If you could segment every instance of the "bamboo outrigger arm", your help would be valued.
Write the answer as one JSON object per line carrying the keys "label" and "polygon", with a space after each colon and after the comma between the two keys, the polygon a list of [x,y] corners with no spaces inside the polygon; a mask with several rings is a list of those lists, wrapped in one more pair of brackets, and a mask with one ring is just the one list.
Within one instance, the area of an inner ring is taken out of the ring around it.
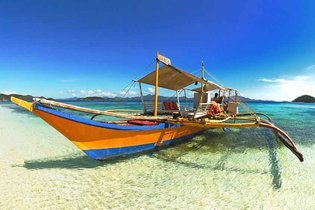
{"label": "bamboo outrigger arm", "polygon": [[280,140],[287,148],[291,150],[292,153],[296,155],[298,159],[302,162],[304,161],[303,155],[298,151],[294,142],[289,136],[288,134],[287,134],[282,130],[269,121],[261,120],[259,123],[260,127],[264,127],[269,128],[275,131],[275,132],[278,136]]}
{"label": "bamboo outrigger arm", "polygon": [[[279,128],[272,123],[271,118],[267,119],[271,121],[264,120],[259,118],[259,119],[255,121],[249,118],[249,122],[243,122],[239,123],[229,122],[223,121],[221,122],[217,120],[211,120],[207,122],[202,123],[196,122],[182,122],[182,124],[190,126],[208,128],[234,128],[265,127],[271,129],[277,134],[281,142],[289,149],[290,149],[293,154],[302,162],[304,161],[303,155],[299,152],[294,142],[289,136],[289,135]],[[260,113],[258,114],[262,115],[264,114]],[[238,119],[241,120],[245,120],[243,119]]]}
{"label": "bamboo outrigger arm", "polygon": [[[259,113],[253,113],[256,115],[261,115],[267,118],[267,120],[260,119],[258,122],[260,127],[264,127],[272,129],[276,133],[280,140],[287,148],[291,150],[291,152],[295,154],[302,163],[304,160],[303,156],[298,150],[294,142],[289,136],[289,135],[282,130],[276,126],[274,124],[271,118],[267,115],[263,113],[257,112]],[[236,115],[238,116],[246,116],[254,114],[252,113],[245,113],[241,114]]]}
{"label": "bamboo outrigger arm", "polygon": [[98,110],[81,107],[64,103],[53,101],[41,98],[34,98],[35,101],[42,104],[47,105],[64,108],[67,109],[96,115],[104,115],[116,117],[121,118],[131,119],[150,120],[166,120],[170,118],[166,116],[146,116],[127,114],[113,112],[113,110],[105,111]]}

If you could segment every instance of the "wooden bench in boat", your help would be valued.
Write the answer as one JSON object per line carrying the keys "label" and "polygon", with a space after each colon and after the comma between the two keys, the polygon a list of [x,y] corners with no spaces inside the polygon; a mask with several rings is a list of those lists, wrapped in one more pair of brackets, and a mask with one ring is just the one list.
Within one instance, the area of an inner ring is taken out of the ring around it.
{"label": "wooden bench in boat", "polygon": [[162,111],[169,113],[180,112],[180,110],[178,104],[175,102],[163,102],[163,107]]}
{"label": "wooden bench in boat", "polygon": [[128,124],[138,125],[142,125],[151,126],[159,124],[158,122],[143,120],[130,120],[126,122],[130,123]]}
{"label": "wooden bench in boat", "polygon": [[[166,114],[179,113],[180,111],[178,104],[175,102],[165,102],[161,103],[158,103],[158,114]],[[153,104],[151,103],[146,103],[145,106],[145,113],[148,114],[153,113]]]}

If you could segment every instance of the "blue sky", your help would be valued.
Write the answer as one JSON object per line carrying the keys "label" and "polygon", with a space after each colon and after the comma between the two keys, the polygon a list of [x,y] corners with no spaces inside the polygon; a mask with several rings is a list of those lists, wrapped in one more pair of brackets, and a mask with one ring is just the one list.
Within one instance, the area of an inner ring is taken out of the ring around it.
{"label": "blue sky", "polygon": [[[154,68],[153,63],[156,50],[170,58],[174,66],[199,74],[200,62],[204,61],[207,70],[224,85],[238,89],[243,95],[254,98],[281,100],[291,100],[302,94],[315,94],[315,1],[271,0],[251,0],[235,1],[231,0],[183,1],[114,1],[92,0],[88,1],[76,0],[59,1],[50,0],[0,1],[0,93],[18,93],[59,98],[95,95],[111,96],[120,95],[130,80],[138,78]],[[129,95],[135,94],[138,89],[132,88]],[[150,87],[144,87],[147,94],[151,91]]]}

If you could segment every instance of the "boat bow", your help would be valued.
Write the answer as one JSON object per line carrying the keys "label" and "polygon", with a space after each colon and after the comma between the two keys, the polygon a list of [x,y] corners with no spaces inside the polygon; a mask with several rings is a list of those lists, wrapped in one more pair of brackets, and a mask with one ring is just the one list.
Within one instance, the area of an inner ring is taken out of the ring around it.
{"label": "boat bow", "polygon": [[33,112],[34,103],[36,102],[28,102],[21,99],[19,99],[15,97],[11,96],[11,101],[17,105],[24,108],[25,109],[31,112]]}

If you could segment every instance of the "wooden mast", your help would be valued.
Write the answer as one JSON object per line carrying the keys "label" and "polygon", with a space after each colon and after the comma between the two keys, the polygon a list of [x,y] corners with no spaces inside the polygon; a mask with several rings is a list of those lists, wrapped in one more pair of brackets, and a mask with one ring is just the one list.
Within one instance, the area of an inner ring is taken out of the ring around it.
{"label": "wooden mast", "polygon": [[[204,89],[206,85],[207,84],[201,84],[201,93],[199,105],[200,107],[200,105],[203,101]],[[202,60],[202,69],[201,67],[202,79],[204,80],[205,79],[204,74],[204,64]]]}
{"label": "wooden mast", "polygon": [[[195,111],[194,113],[194,117],[195,117],[197,113],[201,103],[202,103],[203,99],[204,91],[204,89],[206,86],[207,85],[202,83],[201,86],[200,97],[198,106],[197,106]],[[202,64],[201,73],[203,81],[205,79],[204,76],[204,64],[202,60]]]}
{"label": "wooden mast", "polygon": [[202,67],[201,71],[202,75],[202,79],[205,79],[204,74],[204,64],[202,60]]}
{"label": "wooden mast", "polygon": [[148,113],[147,112],[146,106],[144,101],[142,87],[141,83],[139,81],[140,96],[141,94],[141,100],[143,107],[144,114]]}
{"label": "wooden mast", "polygon": [[159,72],[159,67],[158,52],[156,54],[156,63],[155,78],[155,94],[154,107],[154,111],[153,115],[156,116],[157,116],[158,102],[158,86],[159,78],[158,80]]}
{"label": "wooden mast", "polygon": [[180,101],[179,94],[179,90],[176,91],[177,103],[179,110],[180,108]]}

